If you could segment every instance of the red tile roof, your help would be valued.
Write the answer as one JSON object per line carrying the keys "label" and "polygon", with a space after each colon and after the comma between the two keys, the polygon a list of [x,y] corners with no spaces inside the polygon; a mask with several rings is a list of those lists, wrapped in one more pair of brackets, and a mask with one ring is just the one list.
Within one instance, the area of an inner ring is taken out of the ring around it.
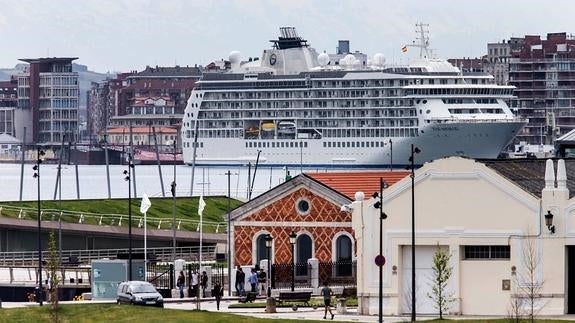
{"label": "red tile roof", "polygon": [[338,172],[306,173],[306,175],[339,192],[353,199],[356,192],[361,190],[367,196],[379,191],[380,182],[380,178],[383,178],[386,183],[391,186],[397,182],[410,174],[410,172],[406,171],[354,171],[352,172]]}

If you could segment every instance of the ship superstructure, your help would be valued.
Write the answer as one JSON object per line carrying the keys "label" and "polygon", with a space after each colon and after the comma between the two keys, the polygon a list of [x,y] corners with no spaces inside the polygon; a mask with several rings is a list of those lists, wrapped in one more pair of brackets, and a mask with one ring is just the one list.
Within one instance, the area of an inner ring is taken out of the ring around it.
{"label": "ship superstructure", "polygon": [[260,59],[242,63],[238,52],[230,54],[231,70],[227,72],[205,73],[192,93],[185,111],[182,129],[184,161],[191,165],[195,151],[197,165],[233,165],[254,163],[258,157],[261,164],[279,166],[292,165],[346,167],[365,167],[407,163],[411,143],[423,150],[417,159],[422,162],[446,156],[460,155],[478,158],[495,158],[524,125],[525,121],[514,116],[504,101],[512,97],[513,87],[496,85],[492,76],[484,73],[463,73],[445,60],[430,57],[429,41],[422,29],[420,39],[421,56],[406,66],[386,65],[383,55],[376,54],[368,66],[363,66],[351,54],[337,62],[330,62],[327,53],[319,54],[290,27],[283,27],[279,38],[272,41],[273,47],[264,51]]}

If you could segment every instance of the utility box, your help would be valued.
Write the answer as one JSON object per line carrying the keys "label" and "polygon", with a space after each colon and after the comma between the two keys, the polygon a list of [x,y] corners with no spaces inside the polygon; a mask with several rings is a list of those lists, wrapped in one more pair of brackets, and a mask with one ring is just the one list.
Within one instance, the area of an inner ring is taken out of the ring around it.
{"label": "utility box", "polygon": [[[92,288],[92,299],[97,300],[102,300],[117,299],[117,288],[120,283],[129,280],[128,271],[128,260],[93,260],[91,264]],[[143,260],[132,260],[132,280],[136,280],[145,281],[145,264]]]}

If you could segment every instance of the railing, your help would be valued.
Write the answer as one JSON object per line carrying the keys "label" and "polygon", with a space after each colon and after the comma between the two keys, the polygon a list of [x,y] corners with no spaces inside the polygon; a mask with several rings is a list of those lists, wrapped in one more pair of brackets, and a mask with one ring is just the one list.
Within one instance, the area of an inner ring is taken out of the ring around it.
{"label": "railing", "polygon": [[[88,264],[93,260],[105,258],[114,259],[118,258],[118,255],[128,255],[128,249],[96,249],[92,250],[62,250],[62,263],[71,265]],[[13,252],[0,252],[0,267],[15,266],[33,266],[37,264],[38,256],[38,251],[17,251]],[[162,247],[160,248],[147,248],[146,252],[150,255],[150,260],[163,262],[170,261],[174,259],[172,254],[173,248],[169,247]],[[196,261],[199,257],[199,246],[193,246],[189,247],[176,247],[176,259],[182,259],[190,261]],[[215,260],[216,246],[202,246],[202,258],[208,261]],[[144,248],[132,248],[132,255],[137,254],[143,258]],[[47,259],[48,251],[42,251],[43,259]]]}
{"label": "railing", "polygon": [[[38,267],[28,266],[14,266],[10,267],[0,267],[0,284],[38,284]],[[77,286],[79,285],[86,286],[91,284],[91,277],[90,268],[86,267],[72,267],[64,266],[56,270],[56,275],[62,279],[60,285],[64,287]],[[42,276],[44,284],[47,284],[48,271],[45,267],[42,272]]]}
{"label": "railing", "polygon": [[165,289],[171,290],[174,284],[173,281],[173,264],[165,264],[147,263],[147,275],[146,280],[155,286],[158,290],[162,289],[167,290]]}
{"label": "railing", "polygon": [[292,284],[292,270],[295,270],[295,274],[294,285],[295,288],[311,288],[311,275],[312,269],[310,264],[304,263],[298,263],[293,265],[291,264],[272,264],[272,289],[290,289]]}
{"label": "railing", "polygon": [[339,287],[353,287],[357,285],[357,263],[354,261],[339,261],[335,262],[319,262],[319,280],[320,286],[324,282],[328,282],[330,286]]}

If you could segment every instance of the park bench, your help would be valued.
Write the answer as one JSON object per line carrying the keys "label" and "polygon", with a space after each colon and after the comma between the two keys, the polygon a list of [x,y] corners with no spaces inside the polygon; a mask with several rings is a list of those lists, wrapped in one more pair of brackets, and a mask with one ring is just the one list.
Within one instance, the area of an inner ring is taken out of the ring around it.
{"label": "park bench", "polygon": [[306,304],[306,306],[309,302],[311,298],[311,292],[307,291],[298,291],[290,292],[292,291],[287,291],[285,292],[281,292],[279,293],[278,302],[281,303],[285,301],[294,302],[302,302]]}

